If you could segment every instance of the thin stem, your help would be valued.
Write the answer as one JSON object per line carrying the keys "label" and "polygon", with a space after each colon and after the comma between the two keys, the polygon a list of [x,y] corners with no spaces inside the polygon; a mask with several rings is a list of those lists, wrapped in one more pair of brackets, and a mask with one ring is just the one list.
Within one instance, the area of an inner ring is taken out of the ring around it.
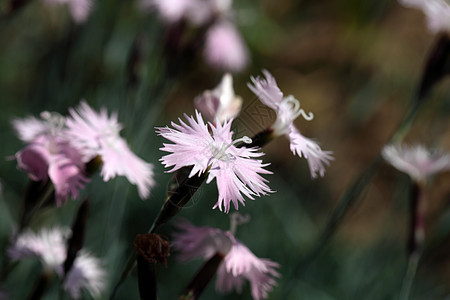
{"label": "thin stem", "polygon": [[[365,171],[349,186],[341,197],[336,207],[329,218],[325,227],[320,236],[318,241],[311,251],[292,269],[291,274],[288,278],[296,278],[302,270],[313,261],[316,256],[325,248],[331,238],[338,229],[345,217],[347,213],[357,202],[359,200],[362,193],[372,180],[375,175],[377,170],[383,159],[380,152]],[[413,106],[406,115],[395,131],[392,135],[387,144],[400,142],[409,130],[415,117],[422,107],[423,100],[422,102],[414,102]],[[290,292],[295,285],[295,280],[291,280],[290,284],[284,289],[283,298],[287,298]]]}
{"label": "thin stem", "polygon": [[424,185],[419,183],[414,183],[412,189],[411,197],[410,224],[410,233],[408,245],[409,258],[407,270],[404,277],[400,294],[399,300],[407,300],[409,297],[423,249],[423,243],[425,239],[425,220],[426,202],[424,190]]}
{"label": "thin stem", "polygon": [[413,282],[417,271],[418,265],[420,258],[420,253],[413,253],[409,258],[408,267],[403,281],[401,290],[399,298],[399,300],[408,300]]}

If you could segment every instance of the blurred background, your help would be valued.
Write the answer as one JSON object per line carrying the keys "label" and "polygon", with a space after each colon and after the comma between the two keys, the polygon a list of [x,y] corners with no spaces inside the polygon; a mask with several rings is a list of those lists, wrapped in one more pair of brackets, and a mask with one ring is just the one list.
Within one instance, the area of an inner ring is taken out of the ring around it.
{"label": "blurred background", "polygon": [[[420,11],[403,7],[393,0],[364,1],[344,0],[312,1],[274,0],[258,1],[242,0],[233,2],[234,21],[248,48],[249,65],[234,75],[234,91],[244,99],[243,110],[236,124],[239,135],[251,136],[275,120],[275,113],[265,109],[263,116],[255,115],[256,98],[247,87],[251,75],[256,76],[265,68],[274,75],[282,91],[299,99],[303,108],[314,113],[314,121],[296,120],[297,128],[306,136],[319,141],[322,149],[334,151],[334,158],[324,178],[311,180],[306,160],[293,156],[287,139],[282,138],[264,147],[264,161],[271,163],[270,187],[278,192],[246,203],[238,212],[251,215],[251,222],[238,228],[237,237],[259,257],[269,258],[281,264],[278,286],[269,294],[269,299],[395,299],[399,293],[407,263],[408,215],[410,179],[384,162],[374,178],[337,226],[335,234],[317,251],[317,244],[330,216],[346,189],[375,159],[410,107],[428,54],[437,38],[428,32],[424,16]],[[108,288],[101,299],[107,299],[125,264],[137,234],[146,233],[164,201],[169,177],[160,162],[163,139],[155,134],[154,126],[165,126],[185,113],[194,114],[193,98],[205,90],[215,88],[224,72],[205,63],[200,49],[195,48],[185,55],[171,41],[173,30],[153,11],[145,12],[136,1],[96,1],[86,22],[79,24],[73,23],[66,5],[50,6],[43,1],[30,1],[14,11],[8,11],[9,0],[1,2],[3,15],[0,21],[0,155],[3,159],[0,165],[0,248],[3,254],[19,214],[22,199],[28,179],[25,173],[17,170],[13,155],[25,145],[15,135],[10,122],[13,118],[36,115],[45,110],[64,113],[84,99],[95,108],[105,107],[111,112],[116,110],[124,127],[122,134],[137,155],[154,164],[157,184],[148,200],[140,200],[136,188],[121,177],[106,183],[96,174],[78,198],[58,208],[49,208],[33,220],[32,229],[61,224],[69,226],[82,198],[87,195],[92,200],[85,247],[95,255],[101,257],[108,272]],[[411,299],[450,299],[450,173],[435,178],[425,191],[428,199],[425,249],[411,293]],[[450,128],[448,120],[450,109],[450,83],[445,79],[432,91],[405,138],[405,142],[450,150]],[[179,215],[199,226],[213,226],[227,231],[230,217],[212,208],[217,198],[216,184],[202,186],[188,205]],[[160,299],[175,299],[202,263],[198,261],[182,264],[176,262],[176,253],[172,253],[166,266],[157,267]],[[1,287],[15,294],[14,299],[25,299],[41,268],[38,262],[30,260],[20,264]],[[248,283],[241,294],[218,295],[212,281],[200,299],[252,299]],[[137,276],[134,271],[120,289],[116,299],[138,299]],[[174,228],[169,222],[160,232],[170,238]],[[44,299],[55,299],[59,289],[55,285]]]}

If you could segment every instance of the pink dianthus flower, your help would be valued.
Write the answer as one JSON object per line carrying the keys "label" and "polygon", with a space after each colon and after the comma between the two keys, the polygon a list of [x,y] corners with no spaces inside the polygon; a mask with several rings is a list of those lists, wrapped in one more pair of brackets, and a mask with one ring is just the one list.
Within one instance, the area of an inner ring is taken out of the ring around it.
{"label": "pink dianthus flower", "polygon": [[210,259],[217,251],[226,257],[220,265],[217,273],[216,290],[221,293],[229,293],[234,289],[239,293],[241,292],[246,278],[249,282],[253,299],[257,300],[267,298],[269,293],[276,284],[274,277],[279,277],[280,275],[276,270],[279,266],[279,264],[268,259],[261,259],[256,256],[242,243],[233,236],[229,231],[225,232],[217,228],[207,227],[197,227],[185,221],[176,226],[183,231],[174,235],[173,247],[179,252],[179,258],[183,261],[199,258],[206,260]]}
{"label": "pink dianthus flower", "polygon": [[239,201],[244,206],[244,195],[253,200],[255,196],[265,195],[272,192],[265,182],[269,182],[259,174],[272,174],[263,168],[269,164],[263,164],[261,160],[253,159],[264,155],[257,148],[235,147],[236,143],[242,141],[248,143],[252,141],[247,137],[232,141],[231,120],[227,121],[223,124],[217,121],[215,127],[212,123],[205,124],[200,113],[196,111],[196,118],[185,115],[188,125],[179,119],[180,125],[171,122],[174,129],[167,127],[157,128],[157,133],[175,144],[163,144],[162,151],[171,152],[160,159],[165,167],[173,167],[169,172],[175,171],[183,167],[193,166],[189,176],[199,175],[209,170],[209,174],[206,182],[210,183],[215,177],[218,189],[219,197],[213,208],[217,207],[222,211],[229,212],[231,201],[237,210]]}
{"label": "pink dianthus flower", "polygon": [[98,113],[91,108],[86,102],[82,102],[77,109],[69,109],[70,115],[67,119],[67,134],[75,145],[81,150],[84,162],[88,162],[99,154],[103,162],[101,174],[105,182],[117,176],[125,176],[129,182],[137,186],[139,194],[141,198],[147,198],[150,193],[150,189],[155,183],[153,177],[153,166],[135,155],[129,148],[125,140],[118,134],[122,128],[117,119],[117,114],[113,113],[110,117],[104,108]]}
{"label": "pink dianthus flower", "polygon": [[294,125],[294,120],[301,115],[307,120],[313,120],[313,113],[306,114],[300,107],[300,102],[291,95],[284,97],[283,93],[279,88],[274,78],[267,70],[263,70],[263,74],[265,75],[265,79],[260,77],[251,77],[252,83],[247,85],[257,97],[260,99],[262,103],[276,111],[277,117],[276,122],[271,126],[276,136],[285,135],[290,140],[290,148],[294,155],[302,156],[306,158],[310,169],[311,177],[316,178],[318,173],[322,178],[325,173],[325,165],[329,165],[333,159],[331,151],[323,151],[316,142],[302,135]]}
{"label": "pink dianthus flower", "polygon": [[16,130],[20,139],[29,144],[15,155],[18,167],[26,172],[31,180],[46,182],[49,178],[53,183],[55,190],[55,197],[58,205],[66,201],[68,197],[77,198],[79,189],[84,187],[84,183],[89,181],[84,172],[85,168],[80,152],[67,138],[63,132],[63,128],[65,120],[62,116],[45,112],[43,114],[47,120],[40,120],[33,117],[12,120],[13,126]]}

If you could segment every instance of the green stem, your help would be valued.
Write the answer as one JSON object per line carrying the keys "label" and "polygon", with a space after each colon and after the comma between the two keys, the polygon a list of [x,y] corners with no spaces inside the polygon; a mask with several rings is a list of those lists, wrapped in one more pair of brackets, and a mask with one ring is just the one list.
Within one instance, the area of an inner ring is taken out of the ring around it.
{"label": "green stem", "polygon": [[401,290],[399,298],[399,300],[408,300],[413,282],[417,271],[419,261],[421,256],[419,252],[416,252],[411,254],[409,258],[408,267],[403,281]]}
{"label": "green stem", "polygon": [[[316,256],[320,254],[339,227],[348,212],[357,202],[359,200],[362,193],[374,177],[379,166],[384,161],[380,152],[366,170],[349,186],[341,197],[336,208],[334,210],[328,220],[324,230],[322,232],[316,245],[292,270],[289,278],[296,278],[302,270],[313,261]],[[423,100],[422,102],[415,102],[413,106],[406,115],[403,120],[392,135],[387,144],[392,143],[399,143],[407,133],[411,126],[415,117],[422,107]],[[283,298],[287,298],[290,292],[295,285],[295,280],[291,280],[291,281],[284,290]]]}

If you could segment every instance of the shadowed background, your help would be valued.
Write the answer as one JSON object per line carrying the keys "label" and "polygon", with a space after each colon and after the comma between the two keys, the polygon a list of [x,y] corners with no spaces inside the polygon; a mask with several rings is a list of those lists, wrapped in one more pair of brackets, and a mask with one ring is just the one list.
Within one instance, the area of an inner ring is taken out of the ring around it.
{"label": "shadowed background", "polygon": [[[257,255],[279,262],[282,276],[268,299],[393,299],[398,295],[407,261],[409,178],[385,164],[380,167],[375,178],[339,225],[339,229],[322,250],[310,256],[329,217],[345,189],[374,159],[410,107],[427,56],[435,37],[428,33],[424,17],[420,11],[405,8],[392,1],[360,1],[352,0],[308,1],[281,0],[277,1],[235,1],[236,23],[250,50],[251,63],[248,68],[234,76],[235,92],[244,99],[243,111],[234,126],[237,135],[252,135],[275,119],[275,112],[261,108],[259,102],[246,86],[250,75],[257,76],[264,67],[274,75],[282,91],[299,99],[304,110],[314,112],[314,121],[296,120],[296,125],[303,134],[318,141],[324,150],[333,150],[335,158],[324,177],[311,180],[306,160],[292,156],[287,139],[281,138],[264,148],[264,161],[271,163],[270,187],[277,192],[269,196],[247,201],[239,212],[251,214],[251,222],[238,228],[237,237]],[[155,14],[140,13],[135,2],[97,1],[88,22],[80,26],[72,24],[64,7],[45,7],[41,1],[31,1],[13,16],[0,20],[0,156],[5,158],[0,165],[0,250],[4,251],[18,215],[27,180],[26,174],[16,169],[16,161],[10,158],[24,146],[16,137],[10,125],[11,118],[38,114],[44,110],[66,114],[68,108],[85,99],[96,109],[103,107],[119,113],[119,120],[124,126],[122,133],[135,153],[155,165],[156,185],[149,200],[140,201],[135,187],[120,177],[104,184],[97,174],[82,192],[92,200],[85,247],[102,258],[109,275],[107,299],[122,270],[136,234],[146,232],[163,202],[169,177],[158,161],[163,140],[154,133],[154,126],[166,126],[184,113],[194,114],[193,98],[204,90],[214,88],[223,74],[205,65],[200,56],[188,65],[171,70],[164,51],[165,27]],[[411,299],[442,299],[450,293],[449,253],[450,249],[450,173],[436,178],[428,187],[427,236],[424,253],[413,288]],[[410,144],[420,143],[450,150],[450,135],[448,116],[450,109],[449,81],[445,80],[434,89],[405,139]],[[229,226],[228,216],[212,208],[217,198],[216,184],[203,185],[188,205],[179,215],[199,226],[214,226],[226,230]],[[167,266],[157,267],[160,299],[175,299],[201,264],[200,260],[183,265],[176,261],[176,253],[172,253]],[[29,293],[24,284],[31,286],[38,277],[40,265],[32,260],[20,264],[2,288],[15,292],[17,299],[24,299]],[[59,208],[50,208],[33,221],[33,228],[62,224],[69,225],[80,202],[76,199]],[[119,291],[117,299],[139,299],[135,271]],[[217,295],[211,282],[201,299],[251,299],[249,287],[245,286],[242,294]],[[173,229],[172,224],[166,224],[161,232],[170,238]],[[59,290],[54,286],[44,299],[54,299]],[[135,65],[132,54],[137,44],[141,52]]]}

